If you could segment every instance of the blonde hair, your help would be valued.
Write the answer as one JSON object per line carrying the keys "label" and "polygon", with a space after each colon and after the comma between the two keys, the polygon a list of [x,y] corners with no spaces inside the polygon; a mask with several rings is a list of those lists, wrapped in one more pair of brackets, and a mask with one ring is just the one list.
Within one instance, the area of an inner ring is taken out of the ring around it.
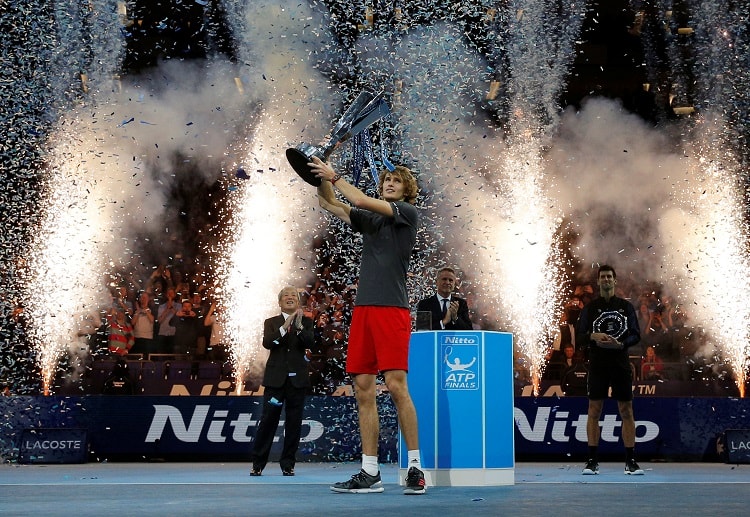
{"label": "blonde hair", "polygon": [[415,204],[418,193],[418,188],[416,180],[410,169],[403,166],[397,165],[393,171],[386,170],[382,171],[379,178],[378,193],[382,196],[384,180],[388,174],[399,177],[402,181],[404,185],[404,200],[411,204]]}

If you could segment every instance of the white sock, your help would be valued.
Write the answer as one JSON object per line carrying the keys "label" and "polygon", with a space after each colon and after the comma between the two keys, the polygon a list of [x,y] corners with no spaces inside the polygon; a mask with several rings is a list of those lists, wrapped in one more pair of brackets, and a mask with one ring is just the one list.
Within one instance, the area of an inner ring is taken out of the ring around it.
{"label": "white sock", "polygon": [[362,469],[369,475],[373,476],[377,475],[379,471],[378,460],[378,456],[369,456],[362,454]]}
{"label": "white sock", "polygon": [[420,450],[407,450],[408,456],[408,464],[406,468],[415,467],[421,470],[422,469],[421,465]]}

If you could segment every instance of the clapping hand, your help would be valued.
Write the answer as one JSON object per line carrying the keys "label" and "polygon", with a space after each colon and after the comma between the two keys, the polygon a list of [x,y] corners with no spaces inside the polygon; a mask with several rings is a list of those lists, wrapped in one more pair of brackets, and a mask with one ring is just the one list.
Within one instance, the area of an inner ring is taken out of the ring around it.
{"label": "clapping hand", "polygon": [[301,308],[298,308],[296,311],[288,316],[283,326],[283,327],[287,333],[294,329],[298,330],[302,330],[302,322],[303,312]]}
{"label": "clapping hand", "polygon": [[459,307],[459,302],[455,300],[453,300],[450,304],[448,311],[450,314],[452,322],[453,321],[457,320]]}

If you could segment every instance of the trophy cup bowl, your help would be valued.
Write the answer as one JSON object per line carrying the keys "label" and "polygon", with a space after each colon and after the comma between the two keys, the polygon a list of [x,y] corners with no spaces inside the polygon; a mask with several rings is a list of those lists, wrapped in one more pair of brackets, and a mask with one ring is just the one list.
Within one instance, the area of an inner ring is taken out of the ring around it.
{"label": "trophy cup bowl", "polygon": [[304,181],[316,187],[323,183],[307,164],[316,156],[325,162],[338,144],[361,132],[374,123],[390,113],[390,109],[383,98],[383,92],[376,94],[370,91],[366,90],[361,92],[347,109],[336,125],[327,143],[318,146],[306,143],[300,144],[293,148],[287,148],[286,153],[287,159],[294,170]]}
{"label": "trophy cup bowl", "polygon": [[288,161],[297,174],[307,183],[316,187],[322,184],[321,178],[317,177],[308,164],[315,155],[324,162],[330,154],[330,150],[326,152],[325,148],[305,143],[303,143],[294,148],[287,148],[286,155]]}

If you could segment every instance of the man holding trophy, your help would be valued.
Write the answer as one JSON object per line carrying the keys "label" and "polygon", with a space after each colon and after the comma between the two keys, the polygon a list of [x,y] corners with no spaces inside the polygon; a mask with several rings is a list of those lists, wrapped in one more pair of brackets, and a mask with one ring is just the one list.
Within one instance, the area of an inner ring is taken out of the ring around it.
{"label": "man holding trophy", "polygon": [[[411,254],[415,244],[419,217],[414,205],[418,191],[416,180],[408,168],[390,164],[383,153],[382,161],[386,169],[378,176],[374,168],[372,156],[368,156],[378,187],[379,199],[368,196],[356,186],[345,179],[327,163],[328,157],[340,143],[367,130],[368,126],[391,113],[381,93],[376,95],[364,90],[347,109],[332,132],[328,142],[320,146],[305,144],[287,150],[287,158],[300,177],[318,188],[319,205],[363,235],[363,246],[358,287],[350,330],[346,370],[353,378],[358,409],[362,450],[362,469],[349,480],[332,484],[331,491],[347,493],[375,493],[384,491],[378,464],[379,419],[376,398],[376,376],[381,371],[397,410],[399,423],[408,451],[408,469],[404,494],[425,494],[425,479],[421,468],[416,411],[407,386],[408,353],[411,330],[410,307],[406,287],[406,278]],[[339,191],[348,204],[336,198],[335,189]]]}
{"label": "man holding trophy", "polygon": [[[383,491],[378,462],[379,417],[376,402],[376,375],[381,371],[397,410],[400,427],[407,446],[409,458],[405,494],[423,494],[425,490],[418,440],[417,416],[407,385],[408,353],[411,329],[410,307],[406,290],[406,276],[412,251],[415,244],[418,224],[418,213],[413,204],[418,192],[416,180],[408,168],[397,165],[392,171],[386,170],[380,175],[378,191],[382,199],[369,197],[338,174],[329,164],[314,155],[309,165],[316,177],[321,179],[318,196],[320,206],[364,235],[358,290],[350,330],[346,370],[354,379],[362,445],[362,470],[347,481],[331,485],[332,491],[362,493]],[[334,189],[338,190],[350,204],[337,200]]]}

